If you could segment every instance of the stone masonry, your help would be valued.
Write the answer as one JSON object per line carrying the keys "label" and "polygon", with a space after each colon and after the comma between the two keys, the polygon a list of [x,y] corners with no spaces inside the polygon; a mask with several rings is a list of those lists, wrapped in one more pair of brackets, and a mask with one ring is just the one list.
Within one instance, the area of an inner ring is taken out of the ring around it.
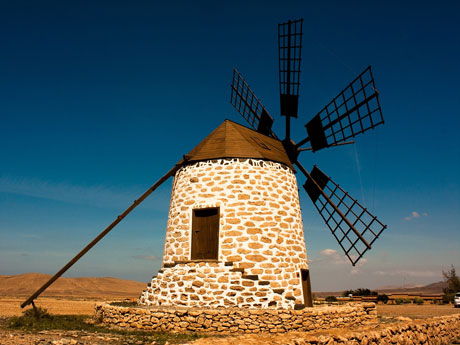
{"label": "stone masonry", "polygon": [[127,329],[138,329],[156,331],[165,331],[175,333],[187,333],[185,332],[214,334],[263,333],[283,333],[291,331],[309,331],[328,330],[332,328],[347,328],[375,324],[377,323],[377,315],[375,304],[371,303],[355,304],[309,308],[301,310],[251,309],[234,308],[216,309],[212,308],[160,307],[121,307],[104,303],[97,303],[95,309],[95,316],[96,320],[106,325],[114,326]]}
{"label": "stone masonry", "polygon": [[[210,306],[216,307],[277,308],[292,309],[297,304],[304,304],[300,269],[308,269],[307,259],[296,178],[292,170],[284,164],[258,159],[234,159],[210,160],[192,163],[179,169],[174,178],[169,213],[162,268],[143,293],[139,301],[142,305],[199,307]],[[219,207],[220,220],[219,231],[219,251],[217,260],[191,260],[192,210]]]}

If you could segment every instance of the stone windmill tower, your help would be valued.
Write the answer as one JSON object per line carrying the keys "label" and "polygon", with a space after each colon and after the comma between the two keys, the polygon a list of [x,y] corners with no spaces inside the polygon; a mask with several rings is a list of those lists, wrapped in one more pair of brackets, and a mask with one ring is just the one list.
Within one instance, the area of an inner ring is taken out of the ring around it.
{"label": "stone windmill tower", "polygon": [[174,176],[162,267],[140,299],[140,304],[227,307],[262,307],[293,308],[296,304],[311,306],[311,293],[306,252],[297,185],[293,167],[281,142],[228,120],[226,120],[186,156],[186,162],[181,162],[181,167]]}
{"label": "stone windmill tower", "polygon": [[[23,303],[22,307],[31,303],[167,179],[174,177],[162,267],[139,299],[140,304],[149,305],[268,308],[292,308],[312,305],[309,273],[295,172],[299,172],[307,178],[303,187],[339,245],[354,266],[387,227],[315,165],[309,173],[298,160],[299,153],[309,150],[313,151],[353,143],[350,139],[383,123],[379,99],[370,65],[305,125],[307,137],[296,143],[290,138],[290,119],[297,117],[299,95],[302,27],[303,19],[279,24],[279,66],[281,115],[286,117],[285,139],[281,141],[272,129],[273,119],[238,72],[234,69],[231,102],[253,129],[226,120],[195,148],[153,185],[47,282]],[[307,142],[312,147],[302,148]]]}

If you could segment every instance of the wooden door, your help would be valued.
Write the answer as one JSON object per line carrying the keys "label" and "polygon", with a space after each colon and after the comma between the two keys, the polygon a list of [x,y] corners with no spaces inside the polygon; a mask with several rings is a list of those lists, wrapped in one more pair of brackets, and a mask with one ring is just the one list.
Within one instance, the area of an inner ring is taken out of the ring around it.
{"label": "wooden door", "polygon": [[192,225],[192,235],[191,256],[191,260],[200,260],[204,259],[217,260],[218,258],[219,223],[219,208],[208,208],[206,209],[199,209],[193,210]]}
{"label": "wooden door", "polygon": [[309,270],[307,269],[301,269],[301,273],[302,285],[304,300],[304,305],[307,307],[313,307],[311,289],[311,284],[309,274]]}

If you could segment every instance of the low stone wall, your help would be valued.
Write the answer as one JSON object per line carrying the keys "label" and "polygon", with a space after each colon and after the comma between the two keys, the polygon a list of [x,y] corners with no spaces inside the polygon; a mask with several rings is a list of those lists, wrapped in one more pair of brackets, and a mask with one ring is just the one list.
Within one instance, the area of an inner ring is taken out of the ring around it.
{"label": "low stone wall", "polygon": [[[317,336],[309,335],[284,338],[282,342],[285,345],[324,345],[337,344],[356,345],[360,344],[369,345],[384,345],[395,344],[402,345],[457,344],[460,337],[460,315],[438,317],[422,320],[416,320],[408,322],[401,322],[392,324],[385,326],[381,325],[376,328],[363,331],[359,331],[341,332],[340,334],[322,335]],[[197,345],[201,343],[198,340]],[[250,343],[256,345],[257,343]]]}
{"label": "low stone wall", "polygon": [[307,308],[300,310],[248,309],[231,308],[221,309],[178,308],[156,307],[121,307],[100,303],[95,306],[95,318],[105,324],[122,328],[183,333],[188,332],[223,334],[236,333],[259,333],[263,332],[282,333],[289,331],[308,331],[356,326],[360,326],[377,322],[377,313],[374,303],[352,304],[340,306]]}

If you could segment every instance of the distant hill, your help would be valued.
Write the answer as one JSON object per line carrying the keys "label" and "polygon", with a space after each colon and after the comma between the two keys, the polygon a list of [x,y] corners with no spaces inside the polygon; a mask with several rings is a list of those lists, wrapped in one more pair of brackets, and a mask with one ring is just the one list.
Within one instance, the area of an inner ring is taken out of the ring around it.
{"label": "distant hill", "polygon": [[433,294],[438,294],[443,293],[443,289],[447,287],[447,283],[446,283],[442,281],[434,283],[424,286],[404,288],[387,288],[377,289],[376,291],[380,292],[381,293],[403,293],[422,294],[426,295]]}
{"label": "distant hill", "polygon": [[[438,294],[443,294],[443,289],[447,287],[447,283],[441,281],[424,286],[408,287],[407,288],[397,287],[384,287],[380,289],[375,289],[378,293],[393,294],[421,294],[425,295]],[[341,296],[344,291],[340,291],[336,292],[313,292],[317,297],[336,296]]]}
{"label": "distant hill", "polygon": [[[65,278],[61,277],[50,286],[41,296],[61,296],[84,297],[108,297],[135,298],[139,297],[143,290],[147,287],[147,283],[108,277],[93,277],[71,278]],[[0,297],[11,296],[29,296],[33,293],[51,278],[51,275],[36,273],[28,273],[26,274],[14,275],[10,276],[0,275]]]}

